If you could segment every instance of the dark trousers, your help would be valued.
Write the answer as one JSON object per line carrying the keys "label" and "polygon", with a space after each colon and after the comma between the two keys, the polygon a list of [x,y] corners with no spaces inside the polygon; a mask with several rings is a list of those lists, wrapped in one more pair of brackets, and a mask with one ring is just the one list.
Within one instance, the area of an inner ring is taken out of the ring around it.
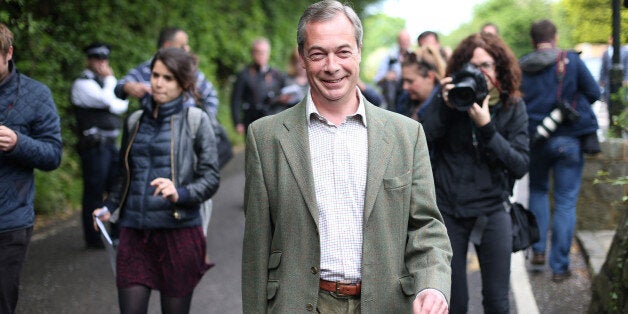
{"label": "dark trousers", "polygon": [[[509,313],[509,293],[510,263],[512,247],[512,228],[510,215],[504,210],[498,210],[488,215],[488,219],[482,235],[480,245],[475,245],[475,249],[481,269],[483,306],[485,313]],[[467,280],[467,253],[469,245],[469,238],[477,218],[455,218],[444,213],[443,216],[453,250],[452,267],[452,279],[450,313],[467,313],[469,300]]]}
{"label": "dark trousers", "polygon": [[33,227],[0,233],[0,313],[14,313],[17,303],[18,298],[20,274],[26,257],[27,250],[32,234]]}
{"label": "dark trousers", "polygon": [[78,148],[82,164],[83,187],[82,210],[82,218],[83,230],[85,242],[88,247],[96,247],[101,246],[101,242],[99,234],[93,227],[93,218],[92,214],[93,210],[102,207],[105,193],[110,191],[114,181],[119,157],[119,151],[114,142]]}

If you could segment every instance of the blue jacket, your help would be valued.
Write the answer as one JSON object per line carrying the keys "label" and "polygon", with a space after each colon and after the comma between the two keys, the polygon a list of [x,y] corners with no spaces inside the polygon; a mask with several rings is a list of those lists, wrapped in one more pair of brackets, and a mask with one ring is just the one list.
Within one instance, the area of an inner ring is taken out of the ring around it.
{"label": "blue jacket", "polygon": [[16,132],[18,139],[15,148],[10,152],[0,152],[0,233],[31,227],[34,223],[34,169],[48,171],[56,169],[61,162],[62,148],[62,143],[60,131],[60,120],[50,91],[45,85],[17,72],[11,61],[9,64],[10,74],[4,81],[0,82],[0,124],[5,125]]}
{"label": "blue jacket", "polygon": [[[138,126],[129,126],[127,120],[123,129],[120,161],[115,185],[104,204],[111,210],[119,213],[121,226],[138,229],[181,228],[201,225],[199,204],[210,198],[219,188],[219,173],[216,141],[208,114],[203,113],[195,136],[191,134],[191,127],[185,115],[190,108],[185,107],[182,97],[160,106],[156,119],[151,114],[154,107],[152,97],[143,103],[144,114],[140,117]],[[174,204],[160,196],[153,196],[155,189],[149,182],[158,177],[165,177],[173,181],[180,197]],[[176,211],[179,217],[173,216]]]}
{"label": "blue jacket", "polygon": [[[521,89],[523,93],[529,119],[529,131],[531,136],[536,132],[536,128],[547,115],[556,107],[558,85],[557,62],[560,49],[544,49],[535,51],[526,55],[520,59],[520,64],[523,75]],[[568,51],[562,90],[562,99],[572,105],[575,103],[576,108],[580,115],[580,119],[575,123],[561,123],[552,135],[557,136],[568,136],[577,137],[595,132],[598,127],[596,118],[591,108],[591,104],[600,98],[600,89],[589,71],[577,53],[573,51]]]}

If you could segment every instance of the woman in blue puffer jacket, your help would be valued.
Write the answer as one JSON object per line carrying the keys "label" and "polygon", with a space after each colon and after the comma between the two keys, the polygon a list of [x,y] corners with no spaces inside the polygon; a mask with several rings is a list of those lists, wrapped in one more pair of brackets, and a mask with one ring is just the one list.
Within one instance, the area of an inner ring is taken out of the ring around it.
{"label": "woman in blue puffer jacket", "polygon": [[211,197],[218,189],[219,179],[216,144],[209,117],[202,111],[198,127],[190,127],[189,111],[201,109],[184,107],[184,99],[195,95],[196,58],[182,49],[165,48],[158,51],[151,64],[151,81],[152,97],[142,104],[143,112],[134,126],[126,125],[123,131],[122,158],[114,190],[108,197],[103,208],[94,211],[94,215],[105,221],[111,218],[108,208],[112,210],[121,229],[116,264],[116,272],[120,311],[124,313],[146,313],[151,289],[160,290],[162,312],[188,313],[191,302],[193,290],[209,266],[205,260],[205,242],[199,210],[200,204]]}

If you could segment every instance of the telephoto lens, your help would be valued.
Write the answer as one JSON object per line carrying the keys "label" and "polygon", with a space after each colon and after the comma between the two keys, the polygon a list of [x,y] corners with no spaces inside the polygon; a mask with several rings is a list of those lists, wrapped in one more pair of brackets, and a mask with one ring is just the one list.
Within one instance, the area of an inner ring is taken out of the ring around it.
{"label": "telephoto lens", "polygon": [[530,140],[532,145],[535,145],[548,139],[562,121],[563,117],[562,112],[560,108],[555,108],[550,114],[543,119],[541,123],[537,126],[536,131],[532,136]]}

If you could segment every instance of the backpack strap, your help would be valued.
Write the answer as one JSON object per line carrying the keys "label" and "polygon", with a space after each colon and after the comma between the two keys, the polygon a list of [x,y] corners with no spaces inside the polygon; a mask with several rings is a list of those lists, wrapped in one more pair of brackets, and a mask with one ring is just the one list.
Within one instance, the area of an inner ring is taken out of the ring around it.
{"label": "backpack strap", "polygon": [[195,140],[198,129],[200,125],[203,111],[202,109],[195,107],[190,107],[188,108],[187,109],[187,114],[188,124],[189,124],[192,137],[193,140]]}
{"label": "backpack strap", "polygon": [[128,117],[127,124],[127,133],[130,134],[132,133],[139,121],[143,113],[143,111],[144,110],[140,109],[135,111]]}

